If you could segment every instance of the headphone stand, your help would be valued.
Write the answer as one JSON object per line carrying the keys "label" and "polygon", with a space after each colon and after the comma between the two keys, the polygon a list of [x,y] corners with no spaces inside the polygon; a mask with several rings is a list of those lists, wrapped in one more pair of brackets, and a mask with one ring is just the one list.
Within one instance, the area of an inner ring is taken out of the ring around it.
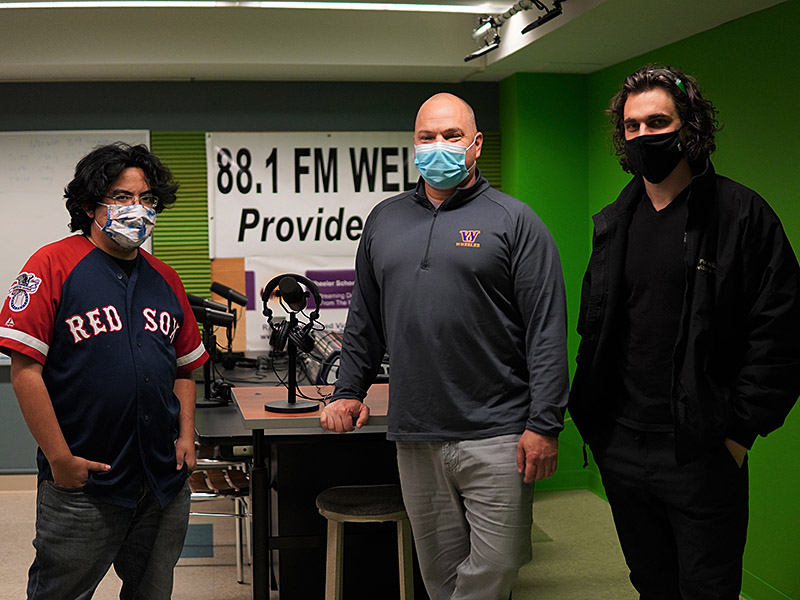
{"label": "headphone stand", "polygon": [[[295,343],[289,336],[287,343],[289,379],[288,386],[288,397],[287,401],[276,401],[265,403],[264,407],[268,412],[289,413],[293,413],[312,412],[318,410],[320,406],[319,402],[308,400],[297,400],[296,394],[297,386],[296,376],[297,348]],[[296,312],[291,312],[289,316],[289,325],[292,331],[296,326],[298,322]]]}

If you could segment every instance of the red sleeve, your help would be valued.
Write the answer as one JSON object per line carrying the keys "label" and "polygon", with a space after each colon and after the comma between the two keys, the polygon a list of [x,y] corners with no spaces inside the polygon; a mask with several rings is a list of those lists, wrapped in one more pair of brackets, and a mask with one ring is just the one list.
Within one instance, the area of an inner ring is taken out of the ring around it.
{"label": "red sleeve", "polygon": [[0,351],[10,355],[11,351],[18,351],[43,364],[48,354],[54,331],[55,318],[61,298],[63,284],[74,267],[95,246],[81,236],[72,236],[43,247],[30,258],[10,287],[0,310]]}

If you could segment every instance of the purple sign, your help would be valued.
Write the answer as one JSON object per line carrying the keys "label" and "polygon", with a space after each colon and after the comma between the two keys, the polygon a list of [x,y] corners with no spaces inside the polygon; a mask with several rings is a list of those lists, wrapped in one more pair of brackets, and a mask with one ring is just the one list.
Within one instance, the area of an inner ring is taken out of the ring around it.
{"label": "purple sign", "polygon": [[319,289],[322,300],[322,308],[349,308],[350,300],[354,283],[354,269],[317,269],[306,271],[306,277],[314,282]]}

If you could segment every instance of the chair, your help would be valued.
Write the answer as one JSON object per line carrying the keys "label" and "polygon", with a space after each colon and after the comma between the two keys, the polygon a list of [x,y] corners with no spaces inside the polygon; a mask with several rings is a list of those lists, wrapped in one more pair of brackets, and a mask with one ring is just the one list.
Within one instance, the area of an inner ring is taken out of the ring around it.
{"label": "chair", "polygon": [[244,571],[243,567],[245,556],[243,540],[243,528],[246,529],[248,556],[248,560],[250,553],[250,541],[248,500],[249,492],[249,476],[247,472],[245,463],[227,462],[200,458],[195,471],[190,474],[189,481],[192,503],[221,498],[231,498],[234,503],[234,511],[230,513],[220,512],[199,512],[192,510],[189,516],[210,517],[232,517],[236,519],[235,536],[235,543],[237,579],[238,583],[244,583]]}
{"label": "chair", "polygon": [[412,543],[410,524],[402,499],[399,485],[364,485],[332,487],[320,492],[316,499],[316,504],[319,511],[328,521],[327,534],[325,600],[342,600],[343,528],[345,522],[382,522],[393,521],[397,523],[400,594],[401,600],[413,600],[413,576]]}

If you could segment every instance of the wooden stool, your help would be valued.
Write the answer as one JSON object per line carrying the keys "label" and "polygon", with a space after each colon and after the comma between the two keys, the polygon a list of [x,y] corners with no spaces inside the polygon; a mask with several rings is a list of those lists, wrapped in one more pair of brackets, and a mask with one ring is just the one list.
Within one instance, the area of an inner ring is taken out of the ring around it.
{"label": "wooden stool", "polygon": [[326,582],[325,600],[342,600],[342,578],[343,526],[345,522],[382,522],[393,521],[397,523],[400,594],[401,600],[413,600],[413,568],[410,524],[403,503],[399,485],[365,485],[332,487],[320,492],[316,499],[316,504],[320,514],[328,520],[327,539]]}

